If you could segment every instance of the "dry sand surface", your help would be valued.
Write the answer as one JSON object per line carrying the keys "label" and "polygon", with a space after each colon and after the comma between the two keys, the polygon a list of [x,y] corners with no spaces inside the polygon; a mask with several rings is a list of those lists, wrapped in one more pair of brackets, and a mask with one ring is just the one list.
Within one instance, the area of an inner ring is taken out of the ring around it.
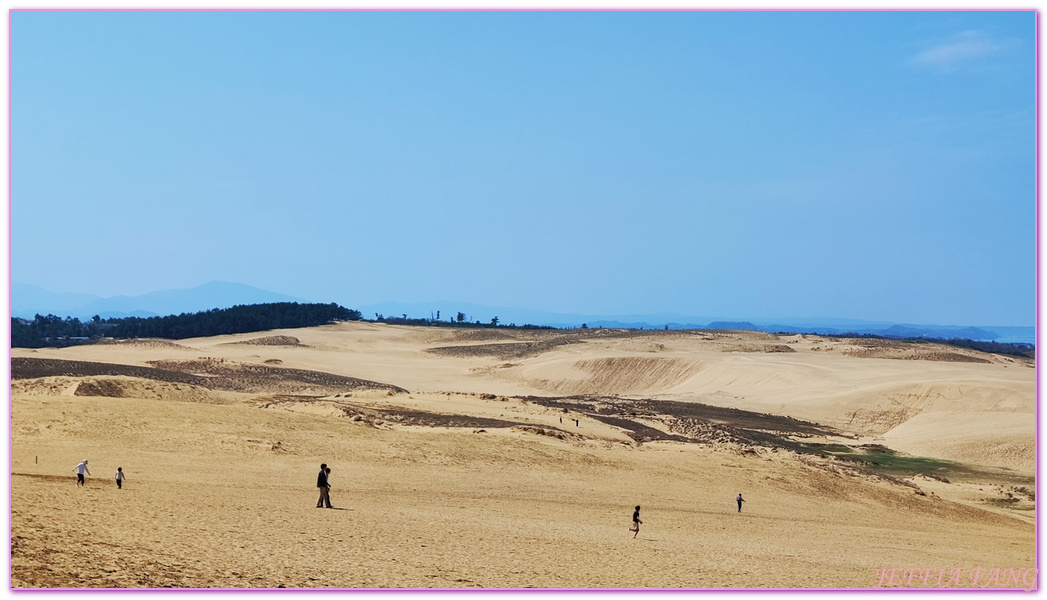
{"label": "dry sand surface", "polygon": [[[1035,375],[1033,361],[929,344],[735,332],[539,331],[398,327],[365,322],[170,342],[148,340],[12,352],[12,586],[18,588],[112,587],[689,588],[840,587],[1027,587],[1035,561],[1034,444]],[[334,510],[315,509],[319,463],[330,464]],[[74,465],[88,457],[91,471],[84,488],[75,487]],[[635,540],[627,528],[637,503],[644,523]],[[128,474],[123,490],[112,479],[118,465]],[[740,514],[733,500],[740,491],[747,500]]]}

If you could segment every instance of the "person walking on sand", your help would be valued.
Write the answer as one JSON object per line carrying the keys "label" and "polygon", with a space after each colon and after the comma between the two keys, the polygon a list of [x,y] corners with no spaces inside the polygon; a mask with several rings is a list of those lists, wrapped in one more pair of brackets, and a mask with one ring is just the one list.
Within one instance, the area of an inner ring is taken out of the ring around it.
{"label": "person walking on sand", "polygon": [[634,532],[634,539],[638,535],[639,527],[642,522],[639,517],[640,506],[636,506],[634,512],[632,519],[632,525],[629,530]]}
{"label": "person walking on sand", "polygon": [[90,476],[90,472],[88,468],[88,460],[84,458],[84,460],[72,469],[77,472],[77,484],[79,487],[83,487],[85,483],[85,479],[84,477],[85,473]]}
{"label": "person walking on sand", "polygon": [[330,499],[329,495],[331,487],[330,483],[330,479],[331,467],[325,468],[325,472],[327,483],[327,492],[325,500],[325,508],[333,508]]}
{"label": "person walking on sand", "polygon": [[742,503],[745,501],[743,498],[741,493],[739,493],[736,499],[737,504],[738,508],[738,512],[741,512],[742,507]]}
{"label": "person walking on sand", "polygon": [[322,463],[320,467],[317,482],[317,487],[319,490],[319,497],[317,501],[316,508],[324,508],[325,501],[329,503],[328,497],[329,487],[327,481],[327,475],[326,471],[327,467],[326,463]]}
{"label": "person walking on sand", "polygon": [[118,489],[122,489],[122,481],[126,478],[122,470],[122,467],[118,467],[118,468],[115,474],[115,478],[118,488]]}

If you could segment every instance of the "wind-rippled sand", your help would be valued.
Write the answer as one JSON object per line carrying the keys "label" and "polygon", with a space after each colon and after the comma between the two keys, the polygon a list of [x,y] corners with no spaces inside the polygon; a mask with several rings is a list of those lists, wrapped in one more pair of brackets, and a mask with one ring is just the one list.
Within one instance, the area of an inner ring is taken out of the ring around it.
{"label": "wind-rippled sand", "polygon": [[[972,569],[1034,567],[1034,515],[1027,491],[1033,489],[1034,377],[1032,361],[947,347],[862,344],[861,340],[723,332],[536,332],[411,328],[349,322],[325,327],[159,343],[142,342],[12,352],[12,587],[405,587],[564,588],[877,587],[884,568],[962,568],[966,586]],[[815,443],[867,452],[890,450],[956,463],[950,477],[884,476],[809,450]],[[319,463],[330,464],[334,510],[314,508]],[[73,466],[88,457],[92,473],[85,488],[76,488]],[[637,503],[644,523],[636,540],[627,529]],[[118,466],[128,475],[122,491],[112,479]],[[739,515],[733,499],[740,491],[748,501]]]}

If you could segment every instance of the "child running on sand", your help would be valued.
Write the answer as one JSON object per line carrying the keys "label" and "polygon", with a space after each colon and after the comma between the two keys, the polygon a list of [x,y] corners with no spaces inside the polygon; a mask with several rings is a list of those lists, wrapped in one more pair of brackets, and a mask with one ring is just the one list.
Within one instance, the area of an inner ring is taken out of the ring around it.
{"label": "child running on sand", "polygon": [[745,501],[743,498],[741,493],[739,493],[736,499],[738,508],[738,512],[741,512],[742,507],[742,503]]}
{"label": "child running on sand", "polygon": [[122,481],[126,478],[122,470],[122,467],[118,467],[118,468],[115,474],[115,478],[118,488],[118,489],[122,489]]}
{"label": "child running on sand", "polygon": [[634,539],[638,534],[639,530],[639,526],[642,522],[639,517],[640,506],[636,506],[635,509],[632,520],[632,525],[630,531],[634,531]]}

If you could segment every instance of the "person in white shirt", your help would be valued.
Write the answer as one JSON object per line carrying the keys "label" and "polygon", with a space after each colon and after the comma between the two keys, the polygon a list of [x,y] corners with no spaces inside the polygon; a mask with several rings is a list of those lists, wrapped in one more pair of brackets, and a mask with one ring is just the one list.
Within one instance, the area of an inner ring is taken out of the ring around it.
{"label": "person in white shirt", "polygon": [[117,472],[116,470],[115,476],[116,482],[118,486],[118,489],[122,489],[122,481],[126,478],[122,470],[122,467],[118,467]]}
{"label": "person in white shirt", "polygon": [[84,473],[90,475],[90,472],[88,468],[88,461],[86,458],[73,469],[73,470],[77,472],[77,485],[82,487],[85,483]]}

